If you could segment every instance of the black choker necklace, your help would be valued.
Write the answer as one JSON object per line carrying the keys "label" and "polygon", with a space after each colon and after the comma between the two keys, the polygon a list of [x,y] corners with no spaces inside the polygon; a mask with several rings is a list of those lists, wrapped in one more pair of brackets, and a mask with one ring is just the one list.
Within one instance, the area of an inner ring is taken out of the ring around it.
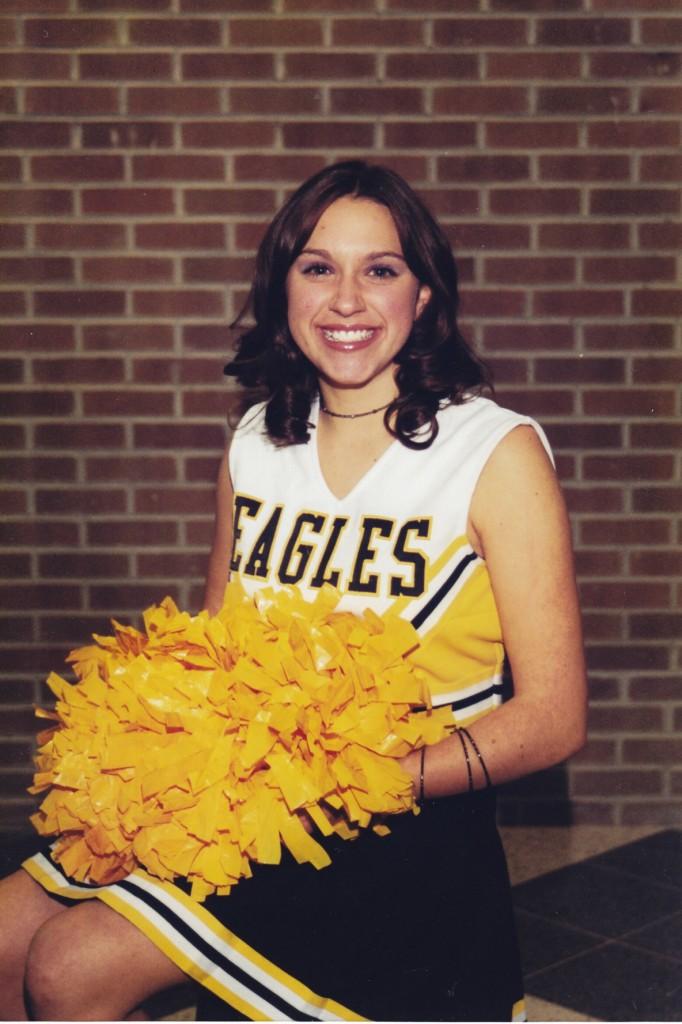
{"label": "black choker necklace", "polygon": [[388,402],[381,406],[363,412],[343,414],[345,413],[333,412],[320,402],[320,411],[335,418],[349,419],[362,418],[387,409],[391,402]]}

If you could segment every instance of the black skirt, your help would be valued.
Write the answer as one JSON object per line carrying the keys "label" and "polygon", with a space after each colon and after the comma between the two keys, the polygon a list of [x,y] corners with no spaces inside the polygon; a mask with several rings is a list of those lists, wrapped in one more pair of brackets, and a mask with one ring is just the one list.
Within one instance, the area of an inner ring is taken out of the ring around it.
{"label": "black skirt", "polygon": [[381,837],[369,832],[350,842],[336,837],[324,841],[333,863],[319,871],[307,864],[298,866],[287,853],[279,867],[255,865],[253,878],[242,880],[228,896],[211,896],[200,906],[191,901],[182,883],[160,883],[140,871],[114,886],[96,887],[57,882],[61,870],[43,853],[23,865],[49,890],[72,900],[96,896],[131,920],[200,985],[198,1020],[316,1020],[473,1021],[524,1020],[523,989],[506,863],[495,823],[495,800],[492,791],[427,802],[418,816],[408,814],[390,820],[391,835]]}

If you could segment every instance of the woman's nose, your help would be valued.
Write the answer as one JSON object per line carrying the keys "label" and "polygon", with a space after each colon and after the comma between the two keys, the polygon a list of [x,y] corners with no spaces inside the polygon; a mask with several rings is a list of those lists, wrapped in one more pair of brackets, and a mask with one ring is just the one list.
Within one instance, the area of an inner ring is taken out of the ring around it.
{"label": "woman's nose", "polygon": [[347,316],[359,311],[365,308],[362,292],[357,281],[353,275],[345,275],[339,274],[336,280],[336,287],[330,301],[330,309]]}

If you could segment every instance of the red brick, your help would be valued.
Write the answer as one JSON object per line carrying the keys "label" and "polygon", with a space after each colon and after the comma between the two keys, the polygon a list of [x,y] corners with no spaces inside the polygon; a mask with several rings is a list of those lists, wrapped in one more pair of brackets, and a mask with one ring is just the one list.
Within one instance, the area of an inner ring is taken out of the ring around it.
{"label": "red brick", "polygon": [[634,424],[630,425],[630,439],[632,447],[641,448],[671,448],[678,449],[682,444],[682,421],[658,421],[654,423]]}
{"label": "red brick", "polygon": [[682,633],[682,614],[646,613],[648,614],[632,614],[629,618],[629,635],[633,638],[661,639],[678,640]]}
{"label": "red brick", "polygon": [[217,478],[219,464],[215,455],[206,457],[192,457],[184,460],[184,478],[189,482],[205,482],[214,484]]}
{"label": "red brick", "polygon": [[676,277],[676,264],[673,257],[601,257],[584,260],[584,281],[599,283],[622,282],[633,282],[674,281]]}
{"label": "red brick", "polygon": [[127,511],[126,492],[122,489],[99,489],[93,488],[82,490],[69,488],[65,489],[38,490],[36,494],[36,509],[39,515],[63,515],[71,513],[78,516],[87,515],[103,515],[122,514]]}
{"label": "red brick", "polygon": [[[467,182],[527,180],[530,175],[530,162],[528,157],[514,154],[498,154],[494,156],[480,155],[445,156],[438,159],[438,180],[445,181]],[[462,126],[468,123],[462,121]],[[467,126],[473,128],[472,124]]]}
{"label": "red brick", "polygon": [[466,18],[434,19],[434,40],[437,46],[460,46],[474,49],[481,46],[500,46],[507,47],[528,44],[528,21],[523,18]]}
{"label": "red brick", "polygon": [[93,586],[89,588],[89,607],[95,610],[101,610],[109,614],[121,611],[129,611],[136,614],[143,608],[153,603],[157,603],[167,594],[179,601],[179,592],[177,586],[165,584],[161,593],[158,584],[138,585],[130,585],[124,586],[120,584],[116,586]]}
{"label": "red brick", "polygon": [[26,296],[20,292],[11,292],[0,292],[0,315],[10,317],[26,315]]}
{"label": "red brick", "polygon": [[67,358],[33,359],[33,371],[36,382],[51,383],[68,383],[76,385],[84,383],[101,382],[118,382],[123,380],[125,369],[123,359],[97,357],[99,358]]}
{"label": "red brick", "polygon": [[590,484],[587,488],[578,487],[574,488],[564,488],[564,494],[570,511],[576,514],[584,512],[597,512],[601,514],[608,512],[622,512],[624,507],[623,494],[621,489],[610,487],[600,488]]}
{"label": "red brick", "polygon": [[28,511],[27,500],[27,494],[23,491],[13,491],[7,490],[3,492],[3,510],[6,515],[26,515]]}
{"label": "red brick", "polygon": [[136,324],[120,323],[109,325],[84,325],[82,329],[84,351],[137,351],[147,350],[170,351],[173,347],[173,330],[170,324]]}
{"label": "red brick", "polygon": [[179,86],[151,87],[140,86],[128,88],[128,109],[132,115],[203,115],[220,113],[221,105],[220,90],[216,87],[192,86]]}
{"label": "red brick", "polygon": [[[145,547],[167,544],[172,545],[177,542],[177,526],[173,521],[153,520],[138,520],[132,521],[128,520],[102,521],[88,524],[87,531],[88,545],[111,547],[115,546],[132,547],[140,546]],[[148,465],[151,460],[143,460]]]}
{"label": "red brick", "polygon": [[122,248],[125,244],[125,229],[121,226],[105,223],[101,224],[93,223],[48,223],[35,225],[36,243],[42,248],[66,250]]}
{"label": "red brick", "polygon": [[540,283],[563,282],[574,282],[576,278],[576,264],[573,258],[532,257],[520,258],[512,256],[508,257],[492,257],[484,259],[484,279],[487,283],[518,284],[525,282],[529,285]]}
{"label": "red brick", "polygon": [[161,553],[138,554],[137,559],[137,573],[144,577],[156,577],[172,579],[203,578],[206,572],[207,560],[207,553],[181,553],[177,554]]}
{"label": "red brick", "polygon": [[6,384],[23,383],[25,375],[24,370],[24,361],[17,359],[0,359],[0,377]]}
{"label": "red brick", "polygon": [[37,156],[30,158],[31,174],[34,181],[66,181],[77,182],[122,179],[124,172],[124,165],[122,156],[88,155],[77,156]]}
{"label": "red brick", "polygon": [[274,213],[276,205],[275,195],[274,191],[267,189],[241,189],[227,188],[221,189],[201,188],[184,190],[184,205],[186,213],[203,215],[218,214],[222,215],[231,214]]}
{"label": "red brick", "polygon": [[13,182],[19,182],[22,176],[22,165],[19,157],[11,156],[6,156],[0,155],[0,181]]}
{"label": "red brick", "polygon": [[[319,0],[283,0],[283,10],[286,12],[304,12],[317,14],[320,10]],[[322,8],[326,11],[334,12],[353,11],[357,9],[357,0],[325,0]],[[373,10],[377,3],[371,3],[367,8]]]}
{"label": "red brick", "polygon": [[156,424],[136,424],[134,428],[135,449],[148,448],[153,450],[170,449],[174,451],[181,449],[197,449],[205,453],[211,450],[221,452],[224,448],[225,437],[223,427],[217,424],[177,422],[170,421]]}
{"label": "red brick", "polygon": [[74,646],[83,644],[83,639],[95,633],[109,635],[111,631],[109,618],[80,615],[76,617],[72,615],[64,616],[49,615],[41,618],[39,622],[39,638],[45,641],[53,643],[67,643]]}
{"label": "red brick", "polygon": [[207,549],[211,542],[213,534],[213,525],[210,519],[205,519],[201,520],[189,520],[186,524],[187,543],[200,545]]}
{"label": "red brick", "polygon": [[165,222],[161,221],[135,225],[135,244],[138,249],[224,249],[225,237],[224,225],[219,223],[209,223]]}
{"label": "red brick", "polygon": [[311,46],[319,46],[323,43],[321,21],[311,19],[279,18],[245,19],[232,18],[229,24],[229,43],[233,46],[252,46],[262,48],[270,47],[279,49],[293,46],[298,49]]}
{"label": "red brick", "polygon": [[125,307],[125,296],[123,292],[107,290],[79,291],[36,291],[34,298],[35,313],[39,316],[58,316],[97,317],[123,314]]}
{"label": "red brick", "polygon": [[682,110],[682,88],[678,87],[648,86],[640,90],[639,97],[638,112],[642,114],[651,114],[655,113],[666,114],[679,114]]}
{"label": "red brick", "polygon": [[528,249],[530,242],[530,234],[528,226],[523,224],[496,224],[476,222],[455,224],[446,231],[457,251],[461,250],[496,249],[507,250]]}
{"label": "red brick", "polygon": [[13,217],[70,214],[73,208],[73,195],[71,191],[60,189],[9,189],[0,191],[0,215],[7,217]]}
{"label": "red brick", "polygon": [[234,160],[235,172],[235,180],[248,182],[281,180],[297,184],[324,166],[326,162],[319,156],[309,156],[269,154],[265,155],[250,155],[236,156]]}
{"label": "red brick", "polygon": [[591,18],[539,19],[537,26],[536,42],[541,46],[596,46],[602,48],[608,46],[627,44],[631,42],[631,22],[627,19],[589,17]]}
{"label": "red brick", "polygon": [[150,514],[161,512],[167,515],[184,515],[208,514],[214,509],[214,488],[204,487],[191,487],[185,486],[181,488],[151,489],[153,488],[138,489],[135,493],[135,513]]}
{"label": "red brick", "polygon": [[71,127],[64,123],[42,122],[11,122],[0,122],[0,144],[3,148],[22,149],[39,149],[57,147],[68,147],[71,134]]}
{"label": "red brick", "polygon": [[616,746],[613,740],[589,738],[585,747],[573,757],[573,762],[583,764],[613,764],[616,759]]}
{"label": "red brick", "polygon": [[[337,150],[342,148],[351,149],[371,150],[374,144],[374,126],[370,124],[337,121],[327,122],[315,122],[307,121],[282,125],[283,145],[288,149],[328,149]],[[391,139],[390,145],[400,145]]]}
{"label": "red brick", "polygon": [[569,326],[564,324],[546,323],[524,323],[522,324],[505,324],[487,325],[484,329],[483,335],[485,348],[489,350],[533,351],[546,349],[550,344],[552,350],[573,348],[574,342],[574,330]]}
{"label": "red brick", "polygon": [[635,349],[639,348],[668,349],[673,347],[674,343],[672,325],[659,323],[636,323],[632,324],[596,324],[586,325],[583,329],[584,339],[587,347],[593,349]]}
{"label": "red brick", "polygon": [[236,280],[249,281],[253,275],[254,268],[252,260],[248,259],[232,257],[198,257],[183,259],[183,280],[187,282],[202,281],[225,283]]}
{"label": "red brick", "polygon": [[390,147],[411,149],[416,147],[421,148],[451,149],[455,147],[469,147],[475,145],[476,129],[475,123],[466,121],[445,121],[430,119],[426,121],[404,121],[387,123],[384,127],[385,142]]}
{"label": "red brick", "polygon": [[36,444],[38,448],[68,450],[96,449],[105,448],[110,449],[121,448],[124,443],[125,433],[123,427],[118,424],[88,423],[82,422],[39,425],[35,428]]}
{"label": "red brick", "polygon": [[547,423],[546,427],[550,442],[555,450],[580,449],[595,450],[607,448],[621,448],[623,441],[621,426],[616,424],[566,422],[568,423]]}
{"label": "red brick", "polygon": [[[83,11],[111,11],[115,12],[119,11],[128,12],[133,5],[127,0],[79,0],[79,8]],[[162,12],[168,11],[172,5],[172,0],[135,0],[134,7],[135,10]]]}
{"label": "red brick", "polygon": [[627,88],[607,87],[587,87],[571,85],[572,86],[540,87],[537,93],[537,109],[540,114],[601,114],[610,112],[625,113],[630,111],[630,92]]}
{"label": "red brick", "polygon": [[396,79],[404,82],[425,79],[444,79],[448,81],[459,80],[478,79],[480,55],[473,53],[459,53],[409,52],[388,54],[386,58],[386,74],[388,79]]}
{"label": "red brick", "polygon": [[79,529],[77,523],[56,521],[50,522],[34,520],[29,521],[5,519],[0,525],[0,542],[5,546],[22,546],[43,548],[53,546],[78,545]]}
{"label": "red brick", "polygon": [[486,85],[470,86],[458,86],[435,87],[433,91],[433,109],[436,114],[493,114],[499,116],[506,114],[526,114],[529,108],[529,97],[527,88],[519,87]]}
{"label": "red brick", "polygon": [[119,93],[117,88],[112,86],[51,86],[49,87],[30,87],[26,89],[25,105],[27,114],[50,115],[72,118],[79,115],[85,116],[119,114]]}
{"label": "red brick", "polygon": [[678,317],[682,311],[682,293],[677,287],[668,289],[650,289],[634,292],[632,298],[632,308],[634,316],[663,316]]}
{"label": "red brick", "polygon": [[631,680],[629,688],[629,696],[630,700],[654,702],[673,700],[679,700],[682,693],[681,679],[677,678],[650,676],[643,676]]}
{"label": "red brick", "polygon": [[671,455],[611,455],[607,456],[595,455],[589,455],[584,457],[583,470],[585,479],[651,481],[672,479],[674,471],[674,461]]}
{"label": "red brick", "polygon": [[625,740],[623,746],[623,755],[625,763],[667,763],[678,764],[682,756],[682,739],[674,738],[658,738],[656,739],[635,739]]}
{"label": "red brick", "polygon": [[159,155],[144,155],[133,157],[133,175],[138,180],[177,180],[181,181],[194,180],[225,180],[224,159],[220,156],[194,155],[163,156]]}
{"label": "red brick", "polygon": [[542,121],[536,117],[526,121],[488,121],[485,125],[485,144],[496,148],[501,147],[511,150],[540,150],[569,148],[569,150],[578,145],[579,124],[569,121]]}
{"label": "red brick", "polygon": [[564,223],[560,222],[542,224],[538,226],[540,248],[575,249],[622,249],[628,246],[630,227],[628,223],[607,222],[603,223],[578,223],[573,221]]}
{"label": "red brick", "polygon": [[655,383],[668,384],[682,379],[682,357],[657,357],[635,359],[633,366],[633,380],[637,383]]}
{"label": "red brick", "polygon": [[78,59],[79,76],[81,80],[110,80],[122,82],[156,79],[172,79],[172,55],[138,51],[133,53],[115,53],[81,54]]}
{"label": "red brick", "polygon": [[595,214],[613,214],[621,216],[645,216],[653,214],[679,213],[680,207],[680,197],[678,189],[668,188],[594,188],[590,196],[590,213]]}
{"label": "red brick", "polygon": [[583,391],[583,410],[589,415],[615,416],[621,418],[657,415],[671,415],[675,412],[676,399],[675,390],[627,389],[619,388],[617,389],[592,389]]}
{"label": "red brick", "polygon": [[673,548],[657,551],[649,550],[632,552],[629,557],[629,566],[630,572],[639,575],[668,577],[672,574],[682,574],[682,552]]}
{"label": "red brick", "polygon": [[19,480],[26,482],[43,481],[41,482],[72,481],[76,479],[76,461],[71,458],[29,457],[22,457],[0,456],[0,478],[12,482]]}
{"label": "red brick", "polygon": [[423,91],[417,88],[381,87],[362,87],[339,87],[330,89],[330,101],[332,113],[352,113],[366,115],[379,115],[393,113],[408,114],[423,113]]}
{"label": "red brick", "polygon": [[146,316],[181,317],[208,317],[224,315],[224,297],[222,291],[202,289],[186,290],[175,289],[171,291],[134,291],[133,296],[133,310],[136,315]]}
{"label": "red brick", "polygon": [[130,19],[128,23],[128,32],[131,43],[135,45],[191,48],[203,46],[219,46],[222,41],[221,22],[216,19],[184,19],[175,17],[167,19]]}
{"label": "red brick", "polygon": [[644,45],[650,45],[666,47],[674,46],[682,42],[682,19],[669,16],[668,8],[666,6],[667,17],[655,18],[642,18],[641,23],[641,40]]}
{"label": "red brick", "polygon": [[682,505],[682,488],[668,487],[659,488],[649,487],[645,489],[634,489],[633,494],[633,507],[636,512],[666,512],[677,513]]}
{"label": "red brick", "polygon": [[620,609],[627,608],[668,607],[670,598],[668,585],[664,583],[647,583],[640,581],[621,581],[617,583],[609,582],[582,582],[580,589],[581,600],[583,608],[613,608]]}
{"label": "red brick", "polygon": [[575,155],[543,156],[539,158],[540,177],[544,180],[590,181],[607,180],[611,181],[620,180],[628,180],[630,176],[630,158],[625,155],[614,155],[590,154],[588,155]]}
{"label": "red brick", "polygon": [[153,460],[146,457],[135,457],[128,455],[118,457],[110,455],[85,459],[86,478],[91,482],[125,481],[144,482],[174,482],[176,478],[176,466],[174,458],[157,456]]}
{"label": "red brick", "polygon": [[655,156],[642,156],[639,165],[639,180],[643,182],[650,181],[677,182],[682,179],[682,157],[676,154],[659,154]]}
{"label": "red brick", "polygon": [[173,260],[145,257],[113,257],[111,258],[94,258],[84,259],[82,265],[83,280],[97,282],[150,282],[154,281],[171,282],[173,274]]}
{"label": "red brick", "polygon": [[221,353],[225,353],[226,357],[232,349],[234,344],[235,332],[228,327],[220,325],[191,324],[183,326],[183,349],[188,350],[216,350]]}
{"label": "red brick", "polygon": [[17,101],[17,91],[13,88],[7,87],[5,88],[0,88],[0,114],[14,115],[18,112]]}
{"label": "red brick", "polygon": [[558,78],[580,78],[581,56],[580,52],[512,52],[494,52],[486,54],[486,78],[506,80],[519,78],[527,81],[534,78],[554,80]]}
{"label": "red brick", "polygon": [[219,417],[225,417],[228,407],[226,391],[224,387],[219,390],[205,391],[191,391],[182,395],[182,414],[187,416],[208,415]]}
{"label": "red brick", "polygon": [[[521,290],[501,289],[468,289],[463,297],[462,307],[463,315],[471,317],[487,317],[522,316],[525,309],[525,295]],[[522,378],[514,375],[513,380],[525,379],[525,372]],[[501,361],[497,360],[495,365],[499,368]]]}
{"label": "red brick", "polygon": [[71,393],[63,391],[26,391],[6,391],[1,393],[3,414],[6,417],[17,416],[28,417],[36,417],[63,416],[71,414],[74,409],[74,398]]}
{"label": "red brick", "polygon": [[[630,545],[635,544],[644,545],[667,544],[670,540],[670,523],[665,519],[638,519],[632,518],[626,519],[607,518],[603,519],[592,519],[581,524],[581,544],[617,544]],[[625,592],[625,584],[622,591]]]}
{"label": "red brick", "polygon": [[[175,198],[171,188],[129,188],[99,189],[84,189],[81,195],[83,211],[86,215],[114,215],[123,216],[139,214],[147,215],[170,214],[175,213]],[[124,248],[124,243],[118,242],[117,247]],[[105,225],[109,230],[113,229],[113,225]]]}
{"label": "red brick", "polygon": [[75,50],[88,46],[115,46],[118,42],[118,31],[117,22],[113,19],[81,18],[55,19],[35,19],[27,18],[24,25],[25,43],[29,46]]}
{"label": "red brick", "polygon": [[214,358],[204,358],[193,357],[186,359],[166,359],[160,365],[158,359],[142,358],[133,360],[133,378],[136,383],[149,384],[167,383],[176,385],[213,384],[222,382],[222,365]]}
{"label": "red brick", "polygon": [[18,224],[0,224],[0,248],[13,250],[26,248],[26,229],[24,225]]}
{"label": "red brick", "polygon": [[541,417],[555,415],[569,415],[574,412],[575,399],[574,394],[568,390],[531,388],[532,390],[519,390],[511,388],[504,390],[496,387],[496,400],[503,406],[508,407],[521,414],[536,417]]}
{"label": "red brick", "polygon": [[172,415],[174,407],[174,396],[173,392],[132,390],[128,391],[108,391],[86,392],[83,396],[83,408],[86,416],[124,417],[127,421],[132,417],[144,418],[149,416]]}
{"label": "red brick", "polygon": [[513,214],[517,215],[578,214],[580,206],[580,193],[578,189],[560,188],[520,188],[508,189],[491,189],[490,196],[491,213],[506,215]]}
{"label": "red brick", "polygon": [[622,315],[624,308],[623,296],[621,292],[613,290],[588,291],[565,290],[563,291],[540,291],[535,293],[533,297],[533,312],[535,316],[593,316]]}
{"label": "red brick", "polygon": [[127,555],[120,554],[114,555],[71,552],[55,553],[40,556],[38,560],[39,573],[42,578],[121,578],[129,575],[129,565]]}
{"label": "red brick", "polygon": [[275,79],[274,53],[242,53],[218,51],[182,54],[182,73],[184,79],[200,80],[210,80],[214,79],[227,82],[242,79]]}
{"label": "red brick", "polygon": [[653,801],[649,798],[648,800],[641,802],[624,803],[621,812],[621,818],[624,825],[648,825],[657,824],[664,826],[679,822],[679,811],[680,807],[679,800],[673,801]]}
{"label": "red brick", "polygon": [[682,68],[682,57],[676,52],[648,52],[641,49],[632,51],[615,51],[591,54],[589,60],[591,77],[613,78],[623,80],[635,78],[658,78],[677,75]]}
{"label": "red brick", "polygon": [[340,18],[332,21],[332,45],[343,47],[393,47],[420,46],[424,39],[424,22],[411,19],[364,17],[348,19]]}
{"label": "red brick", "polygon": [[600,771],[577,771],[572,774],[572,782],[571,791],[574,796],[609,796],[613,797],[652,794],[659,795],[662,791],[663,778],[661,773],[656,771],[626,770]]}
{"label": "red brick", "polygon": [[112,121],[108,122],[85,122],[81,129],[83,148],[107,148],[118,149],[133,148],[137,149],[148,148],[167,148],[173,145],[174,136],[173,125],[168,122],[132,122]]}
{"label": "red brick", "polygon": [[[625,671],[667,669],[669,659],[667,650],[663,646],[649,645],[623,645],[595,645],[587,648],[587,659],[588,667],[592,670]],[[607,715],[605,725],[614,721]]]}
{"label": "red brick", "polygon": [[231,111],[237,114],[293,114],[316,113],[321,111],[322,94],[320,89],[303,87],[281,87],[277,89],[254,86],[252,87],[232,87],[229,91],[229,102]]}
{"label": "red brick", "polygon": [[628,149],[642,149],[672,147],[679,145],[680,134],[678,124],[653,118],[642,121],[623,119],[592,123],[587,125],[588,145],[594,147]]}
{"label": "red brick", "polygon": [[275,143],[275,125],[271,122],[239,122],[234,120],[184,123],[181,127],[183,145],[192,148],[204,148],[235,149],[270,147]]}
{"label": "red brick", "polygon": [[43,323],[39,324],[29,323],[14,325],[5,324],[1,328],[0,340],[5,351],[16,349],[22,352],[45,349],[50,351],[74,349],[75,345],[74,329],[72,325]]}
{"label": "red brick", "polygon": [[0,80],[21,81],[27,80],[66,79],[70,78],[70,58],[68,54],[52,54],[41,52],[29,52],[25,51],[14,53],[8,52],[3,54],[2,68],[0,68]]}
{"label": "red brick", "polygon": [[21,258],[12,257],[0,259],[0,281],[16,283],[23,282],[31,282],[72,281],[74,277],[73,260],[66,258],[34,257]]}

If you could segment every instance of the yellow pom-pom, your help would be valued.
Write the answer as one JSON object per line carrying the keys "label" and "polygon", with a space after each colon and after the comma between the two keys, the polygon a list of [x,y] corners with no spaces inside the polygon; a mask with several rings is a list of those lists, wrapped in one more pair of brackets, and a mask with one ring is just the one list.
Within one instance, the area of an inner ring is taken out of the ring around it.
{"label": "yellow pom-pom", "polygon": [[230,583],[219,615],[182,613],[170,598],[144,612],[145,633],[114,622],[114,634],[69,655],[79,681],[72,685],[53,673],[47,681],[57,699],[55,712],[38,712],[57,719],[57,726],[41,734],[33,792],[49,790],[32,822],[42,835],[59,835],[53,854],[76,880],[108,884],[140,866],[161,878],[188,877],[196,900],[214,892],[225,893],[250,872],[250,863],[278,864],[283,842],[297,861],[324,868],[330,857],[309,829],[353,839],[359,828],[372,827],[379,835],[388,832],[383,816],[415,809],[411,782],[396,760],[423,744],[437,742],[455,727],[449,709],[431,710],[427,686],[407,660],[419,641],[411,625],[398,617],[335,612],[336,594],[326,589],[310,604],[294,588],[248,597],[238,583]]}

